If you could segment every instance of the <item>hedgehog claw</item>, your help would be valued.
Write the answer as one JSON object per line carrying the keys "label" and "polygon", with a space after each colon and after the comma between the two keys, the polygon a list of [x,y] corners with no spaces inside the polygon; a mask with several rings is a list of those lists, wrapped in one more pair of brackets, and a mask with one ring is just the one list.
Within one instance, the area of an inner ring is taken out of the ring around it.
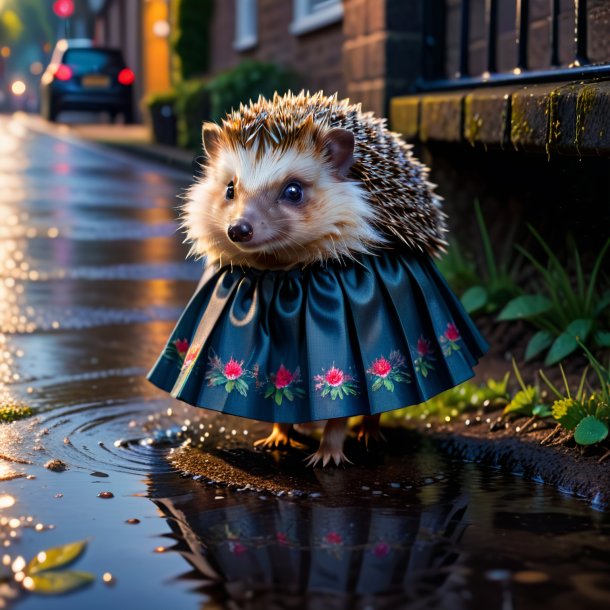
{"label": "hedgehog claw", "polygon": [[357,436],[357,440],[364,443],[367,450],[371,439],[377,443],[382,442],[387,442],[386,438],[379,429],[379,422],[380,416],[376,415],[374,416],[365,416],[360,425]]}
{"label": "hedgehog claw", "polygon": [[338,449],[333,450],[321,448],[306,458],[306,466],[317,467],[322,461],[322,467],[326,467],[330,463],[331,459],[337,467],[343,464],[353,464],[345,455],[342,450]]}
{"label": "hedgehog claw", "polygon": [[274,424],[271,434],[265,438],[254,441],[254,447],[259,447],[269,449],[284,447],[292,445],[290,437],[290,431],[292,427],[291,425]]}

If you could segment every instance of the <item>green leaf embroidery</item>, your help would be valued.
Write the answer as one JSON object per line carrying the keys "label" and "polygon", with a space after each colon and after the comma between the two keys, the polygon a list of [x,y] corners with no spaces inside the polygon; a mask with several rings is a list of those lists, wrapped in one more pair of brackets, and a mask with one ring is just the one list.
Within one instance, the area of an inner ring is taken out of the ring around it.
{"label": "green leaf embroidery", "polygon": [[235,382],[231,380],[231,381],[226,382],[225,387],[226,392],[229,393],[233,390],[235,386]]}
{"label": "green leaf embroidery", "polygon": [[275,392],[275,403],[279,406],[281,406],[283,399],[283,395],[280,389]]}

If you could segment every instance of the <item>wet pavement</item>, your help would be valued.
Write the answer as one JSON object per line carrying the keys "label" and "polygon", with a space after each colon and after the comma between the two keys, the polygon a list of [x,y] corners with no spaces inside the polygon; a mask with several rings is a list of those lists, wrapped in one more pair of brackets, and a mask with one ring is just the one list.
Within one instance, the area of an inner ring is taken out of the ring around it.
{"label": "wet pavement", "polygon": [[[250,446],[257,425],[233,418],[222,418],[178,404],[146,382],[145,377],[199,279],[200,263],[184,262],[186,250],[176,229],[177,196],[192,177],[65,136],[37,131],[28,121],[0,117],[0,312],[0,400],[25,402],[36,410],[34,418],[0,426],[0,534],[4,584],[0,581],[0,602],[30,609],[159,608],[433,608],[454,609],[605,608],[610,604],[610,517],[546,486],[470,464],[449,460],[416,438],[395,430],[390,436],[390,446],[350,469],[305,470],[301,452],[252,453]],[[74,567],[96,575],[93,585],[64,597],[40,597],[7,585],[11,566],[21,556],[27,561],[42,549],[86,538],[87,552]],[[176,448],[176,437],[196,439],[188,449],[191,476],[182,476],[172,465],[185,450]],[[235,490],[210,484],[200,475],[208,468],[222,480],[232,476]],[[55,458],[68,468],[56,473],[43,466]],[[278,485],[252,485],[256,477]]]}

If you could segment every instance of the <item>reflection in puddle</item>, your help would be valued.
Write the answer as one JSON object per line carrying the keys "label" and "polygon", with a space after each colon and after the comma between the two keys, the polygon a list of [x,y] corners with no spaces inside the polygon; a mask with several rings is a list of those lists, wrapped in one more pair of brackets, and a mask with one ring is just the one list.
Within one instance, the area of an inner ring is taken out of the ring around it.
{"label": "reflection in puddle", "polygon": [[[399,497],[351,498],[349,506],[335,505],[331,497],[290,499],[221,489],[172,475],[153,476],[149,483],[149,495],[161,510],[180,542],[173,548],[191,564],[202,587],[221,607],[258,608],[410,608],[485,609],[537,608],[545,600],[554,608],[597,608],[610,601],[610,594],[598,577],[610,568],[610,518],[542,486],[475,466],[444,463],[448,478]],[[580,576],[573,573],[576,560]]]}

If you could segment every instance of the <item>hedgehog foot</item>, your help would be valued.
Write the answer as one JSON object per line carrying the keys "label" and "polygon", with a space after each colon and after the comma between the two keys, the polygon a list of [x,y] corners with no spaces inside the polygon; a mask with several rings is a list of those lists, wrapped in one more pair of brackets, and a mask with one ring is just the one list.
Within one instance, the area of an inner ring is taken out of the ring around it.
{"label": "hedgehog foot", "polygon": [[318,450],[314,453],[306,458],[306,465],[314,467],[321,463],[323,467],[327,466],[332,460],[336,466],[347,463],[352,463],[345,455],[343,451],[343,446],[346,433],[346,418],[331,419],[327,421]]}
{"label": "hedgehog foot", "polygon": [[269,448],[287,447],[293,444],[290,438],[290,433],[292,429],[292,424],[288,424],[274,423],[272,433],[265,438],[254,441],[254,447]]}
{"label": "hedgehog foot", "polygon": [[369,445],[369,441],[373,440],[375,443],[387,442],[387,440],[380,430],[379,427],[380,414],[370,416],[364,416],[358,430],[357,439],[360,442],[364,442],[366,449]]}

